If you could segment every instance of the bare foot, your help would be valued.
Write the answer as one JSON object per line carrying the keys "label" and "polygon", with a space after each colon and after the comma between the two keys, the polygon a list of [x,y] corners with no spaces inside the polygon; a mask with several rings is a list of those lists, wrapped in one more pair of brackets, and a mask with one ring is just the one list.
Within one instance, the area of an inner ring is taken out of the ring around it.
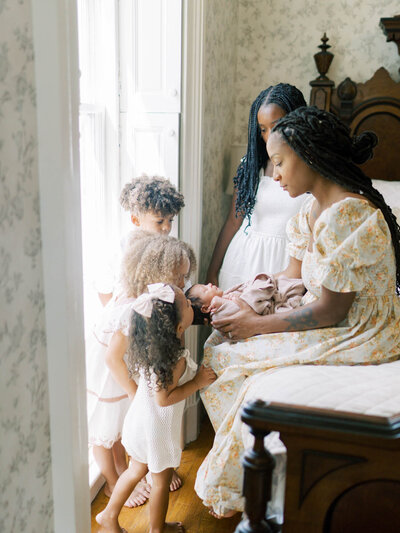
{"label": "bare foot", "polygon": [[212,508],[207,508],[209,509],[209,513],[214,517],[218,519],[229,518],[233,517],[234,515],[238,513],[238,511],[234,510],[230,510],[223,514],[219,515],[217,513],[216,514]]}
{"label": "bare foot", "polygon": [[[172,492],[178,490],[182,485],[182,480],[176,471],[177,470],[173,470],[172,478],[169,489]],[[150,485],[151,487],[152,483],[151,475],[149,472],[146,476],[147,481]]]}
{"label": "bare foot", "polygon": [[126,507],[132,508],[140,506],[144,504],[148,500],[150,493],[151,486],[142,479],[137,485],[129,497],[126,501],[124,505]]}
{"label": "bare foot", "polygon": [[96,521],[101,527],[98,533],[129,533],[125,529],[120,527],[117,519],[111,519],[105,515],[105,511],[103,511],[96,516]]}
{"label": "bare foot", "polygon": [[166,522],[164,526],[163,533],[184,533],[185,529],[182,523],[183,522]]}
{"label": "bare foot", "polygon": [[181,479],[175,470],[174,469],[172,476],[172,478],[169,489],[172,492],[178,490],[182,485],[182,481]]}

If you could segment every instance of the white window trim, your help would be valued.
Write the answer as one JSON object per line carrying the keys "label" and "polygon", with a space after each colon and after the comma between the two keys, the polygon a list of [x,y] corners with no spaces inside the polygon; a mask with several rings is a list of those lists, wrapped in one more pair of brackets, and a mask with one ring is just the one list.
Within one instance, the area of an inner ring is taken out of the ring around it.
{"label": "white window trim", "polygon": [[[88,473],[84,346],[82,275],[81,262],[78,108],[79,100],[77,18],[75,2],[32,0],[33,28],[37,102],[39,170],[44,287],[45,291],[51,445],[51,461],[54,511],[54,530],[58,533],[87,533],[90,529],[90,504]],[[191,176],[191,180],[181,183],[182,190],[193,209],[183,213],[181,220],[181,238],[192,243],[195,253],[199,256],[201,239],[202,123],[203,24],[204,0],[183,0],[184,12],[184,39],[183,48],[185,52],[182,101],[184,106],[181,129],[181,175]],[[189,348],[197,346],[197,332],[193,327],[188,342]]]}
{"label": "white window trim", "polygon": [[59,533],[87,533],[90,529],[90,502],[89,498],[86,409],[81,253],[78,109],[79,102],[77,16],[75,2],[33,0],[32,5],[37,105],[39,172],[39,185],[47,346],[51,452],[51,461],[54,519],[53,530]]}

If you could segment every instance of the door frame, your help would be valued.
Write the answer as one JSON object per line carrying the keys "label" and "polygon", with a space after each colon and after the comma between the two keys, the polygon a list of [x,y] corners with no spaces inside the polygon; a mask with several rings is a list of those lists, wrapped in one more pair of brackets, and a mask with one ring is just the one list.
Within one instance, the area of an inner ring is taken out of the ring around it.
{"label": "door frame", "polygon": [[[54,513],[54,530],[58,533],[87,533],[90,529],[90,505],[88,472],[83,312],[82,265],[80,215],[79,132],[78,124],[79,86],[77,12],[75,3],[67,0],[32,0],[33,34],[36,79],[40,206],[47,347],[52,484]],[[183,0],[183,56],[180,176],[189,176],[179,184],[190,209],[184,210],[180,222],[180,237],[191,243],[198,258],[200,253],[201,234],[202,180],[202,117],[204,0]],[[197,350],[197,330],[193,327],[187,339],[189,349]],[[197,428],[190,427],[185,429],[188,436],[197,436]],[[198,415],[198,401],[192,407]]]}
{"label": "door frame", "polygon": [[82,267],[80,209],[79,134],[78,124],[79,86],[77,13],[76,4],[67,0],[32,0],[33,34],[35,60],[39,189],[47,350],[52,485],[54,520],[53,530],[59,533],[87,533],[90,529],[90,506],[88,472],[88,444],[86,416],[86,393],[84,352]]}

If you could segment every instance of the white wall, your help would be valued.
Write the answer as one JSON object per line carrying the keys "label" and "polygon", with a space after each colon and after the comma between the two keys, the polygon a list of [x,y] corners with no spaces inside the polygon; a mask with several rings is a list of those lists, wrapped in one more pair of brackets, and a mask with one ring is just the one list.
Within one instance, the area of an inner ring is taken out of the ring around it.
{"label": "white wall", "polygon": [[52,496],[46,340],[39,199],[36,106],[35,98],[34,61],[32,38],[31,5],[30,0],[5,0],[0,3],[0,300],[0,436],[0,532],[47,533],[53,531],[53,505]]}

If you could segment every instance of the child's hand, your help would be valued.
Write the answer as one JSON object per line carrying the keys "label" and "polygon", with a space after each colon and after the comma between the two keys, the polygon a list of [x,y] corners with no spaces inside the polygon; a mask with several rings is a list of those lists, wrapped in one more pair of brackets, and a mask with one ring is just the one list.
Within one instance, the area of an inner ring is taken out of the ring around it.
{"label": "child's hand", "polygon": [[199,368],[194,380],[199,388],[199,389],[203,388],[208,385],[215,381],[217,379],[217,375],[215,373],[212,368],[201,365]]}

